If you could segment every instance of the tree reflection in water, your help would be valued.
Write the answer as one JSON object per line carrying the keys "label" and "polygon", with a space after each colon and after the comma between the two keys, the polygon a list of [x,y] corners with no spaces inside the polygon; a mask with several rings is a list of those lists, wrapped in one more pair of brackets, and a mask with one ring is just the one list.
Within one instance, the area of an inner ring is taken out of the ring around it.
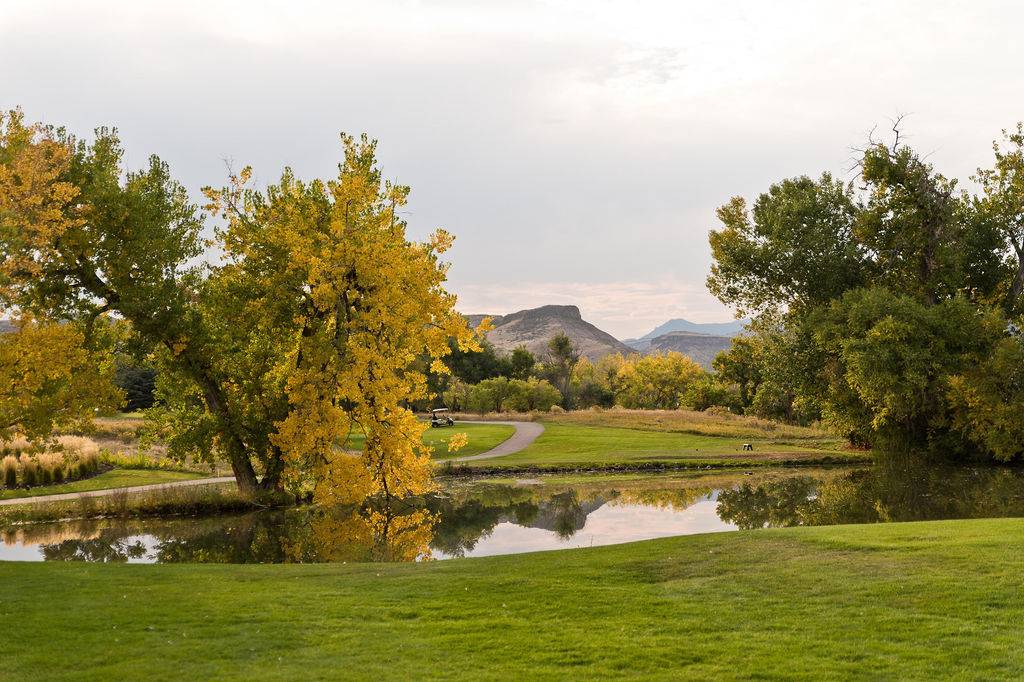
{"label": "tree reflection in water", "polygon": [[[590,514],[606,505],[682,510],[717,493],[717,513],[721,520],[743,529],[788,526],[1024,515],[1024,470],[1008,468],[942,468],[904,460],[889,459],[870,469],[853,470],[765,472],[746,477],[720,473],[706,478],[673,479],[669,476],[613,484],[522,486],[494,483],[459,485],[442,494],[385,504],[377,499],[358,507],[296,507],[208,518],[177,518],[91,521],[27,526],[2,534],[6,544],[39,544],[45,559],[71,561],[129,561],[246,563],[404,561],[468,555],[502,523],[550,531],[564,542],[583,529]],[[634,517],[618,515],[628,525]]]}
{"label": "tree reflection in water", "polygon": [[719,493],[718,515],[742,529],[799,525],[830,525],[948,519],[1024,516],[1024,469],[1008,467],[960,467],[938,466],[910,458],[884,457],[873,467],[818,479],[806,477],[781,480],[756,486],[744,485]]}

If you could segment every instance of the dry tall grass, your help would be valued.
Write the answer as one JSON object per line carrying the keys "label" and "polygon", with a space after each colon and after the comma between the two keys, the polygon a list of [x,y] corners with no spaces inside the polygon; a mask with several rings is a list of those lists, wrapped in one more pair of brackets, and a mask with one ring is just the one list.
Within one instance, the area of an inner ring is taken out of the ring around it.
{"label": "dry tall grass", "polygon": [[17,486],[18,473],[19,463],[18,458],[12,455],[6,455],[0,462],[0,479],[5,487],[12,488]]}
{"label": "dry tall grass", "polygon": [[11,440],[0,442],[0,455],[11,455],[18,457],[23,453],[35,450],[38,447],[23,437],[16,437]]}
{"label": "dry tall grass", "polygon": [[63,482],[64,478],[64,460],[63,456],[55,453],[44,453],[37,456],[36,460],[39,466],[40,480],[40,485],[48,485]]}
{"label": "dry tall grass", "polygon": [[127,443],[137,440],[145,427],[145,420],[137,418],[102,417],[94,420],[95,436],[103,438],[108,438]]}
{"label": "dry tall grass", "polygon": [[98,473],[100,467],[99,446],[90,439],[78,436],[61,436],[48,445],[50,450],[41,450],[47,446],[28,443],[17,440],[7,443],[14,448],[16,454],[8,454],[0,460],[0,483],[3,487],[12,488],[19,486],[32,487],[39,485],[58,484],[83,478]]}
{"label": "dry tall grass", "polygon": [[98,456],[100,451],[99,445],[95,441],[90,438],[82,436],[64,435],[57,437],[56,442],[60,449],[65,452],[77,455],[89,455]]}

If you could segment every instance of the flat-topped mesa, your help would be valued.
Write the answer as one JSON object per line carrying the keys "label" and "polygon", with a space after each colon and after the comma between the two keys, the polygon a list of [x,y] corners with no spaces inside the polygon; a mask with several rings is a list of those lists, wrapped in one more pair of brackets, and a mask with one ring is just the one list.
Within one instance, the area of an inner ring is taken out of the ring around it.
{"label": "flat-topped mesa", "polygon": [[560,333],[565,333],[584,356],[594,360],[612,353],[629,354],[635,352],[610,335],[583,319],[580,309],[574,305],[547,305],[536,308],[523,310],[506,315],[486,315],[478,314],[465,316],[470,325],[476,326],[486,317],[491,317],[493,328],[485,337],[500,352],[510,352],[521,344],[540,358],[546,356],[550,339]]}
{"label": "flat-topped mesa", "polygon": [[574,305],[545,305],[534,309],[529,309],[523,310],[507,315],[502,318],[503,323],[508,321],[521,319],[526,320],[530,320],[549,317],[562,317],[569,320],[582,321],[582,317],[580,309]]}

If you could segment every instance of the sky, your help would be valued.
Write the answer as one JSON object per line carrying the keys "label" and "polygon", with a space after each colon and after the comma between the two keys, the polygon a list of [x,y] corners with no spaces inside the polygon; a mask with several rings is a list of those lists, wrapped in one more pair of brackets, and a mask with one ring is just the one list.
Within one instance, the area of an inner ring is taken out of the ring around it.
{"label": "sky", "polygon": [[413,188],[405,218],[415,239],[441,226],[457,235],[449,281],[465,313],[506,313],[548,303],[577,304],[585,318],[621,338],[640,335],[674,316],[707,323],[733,317],[703,286],[712,261],[706,234],[717,227],[714,210],[736,194],[751,199],[782,178],[827,171],[852,180],[853,149],[902,114],[904,137],[947,175],[964,179],[991,160],[991,141],[1024,117],[1024,4],[1006,1],[688,1],[470,2],[464,0],[344,2],[0,0],[0,108],[22,107],[28,118],[63,125],[83,135],[101,124],[118,127],[132,167],[157,153],[190,190],[224,183],[226,163],[253,165],[257,181],[273,182],[286,164],[303,177],[330,177],[341,157],[340,131],[376,137],[383,174]]}

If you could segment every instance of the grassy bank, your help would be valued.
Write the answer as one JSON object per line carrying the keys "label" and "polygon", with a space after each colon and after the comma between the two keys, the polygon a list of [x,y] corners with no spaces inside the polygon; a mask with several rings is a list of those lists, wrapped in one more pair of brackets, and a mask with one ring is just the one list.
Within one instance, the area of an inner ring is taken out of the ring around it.
{"label": "grassy bank", "polygon": [[1,490],[0,499],[25,498],[56,494],[75,493],[116,488],[165,483],[206,477],[210,474],[180,471],[136,469],[111,469],[92,477],[65,484]]}
{"label": "grassy bank", "polygon": [[[579,424],[557,420],[544,420],[545,431],[536,441],[522,451],[498,458],[464,463],[475,470],[554,471],[582,468],[594,469],[651,470],[681,466],[746,466],[838,462],[859,462],[868,460],[867,453],[842,449],[836,440],[826,437],[793,439],[787,436],[774,437],[758,432],[745,432],[732,436],[714,435],[682,431]],[[751,444],[754,450],[743,450],[745,443]]]}
{"label": "grassy bank", "polygon": [[685,537],[592,549],[410,565],[200,565],[0,564],[0,627],[18,636],[4,656],[4,669],[12,678],[377,679],[649,676],[670,679],[801,677],[927,679],[931,678],[1010,679],[1024,676],[1024,658],[1017,625],[1024,616],[1019,558],[1024,554],[1024,520],[972,521],[808,528]]}

